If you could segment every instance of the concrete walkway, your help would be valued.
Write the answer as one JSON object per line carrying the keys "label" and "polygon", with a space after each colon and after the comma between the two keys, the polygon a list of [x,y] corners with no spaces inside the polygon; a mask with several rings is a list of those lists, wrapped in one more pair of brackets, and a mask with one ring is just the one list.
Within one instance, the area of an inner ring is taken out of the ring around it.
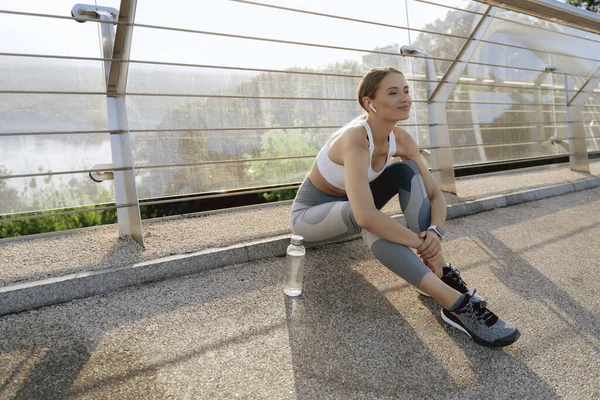
{"label": "concrete walkway", "polygon": [[600,187],[453,219],[448,222],[449,240],[443,245],[447,259],[460,269],[467,282],[487,298],[490,309],[519,326],[522,338],[512,346],[495,350],[479,346],[442,322],[435,301],[422,297],[374,259],[360,240],[309,249],[304,294],[294,301],[284,297],[281,285],[284,257],[275,257],[129,288],[60,305],[0,317],[0,399],[235,399],[552,399],[597,400],[600,395],[600,249]]}

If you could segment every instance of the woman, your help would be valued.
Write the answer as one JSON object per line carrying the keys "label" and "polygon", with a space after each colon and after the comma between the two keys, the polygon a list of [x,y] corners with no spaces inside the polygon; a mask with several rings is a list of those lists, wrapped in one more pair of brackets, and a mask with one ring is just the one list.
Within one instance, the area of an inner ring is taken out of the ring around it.
{"label": "woman", "polygon": [[[378,260],[399,276],[415,286],[420,293],[430,295],[442,305],[442,317],[444,321],[466,333],[478,343],[491,346],[505,346],[517,340],[520,334],[517,329],[488,310],[484,300],[469,290],[457,271],[446,265],[441,250],[446,214],[446,202],[438,186],[422,160],[417,144],[407,132],[395,124],[399,121],[408,119],[412,101],[406,79],[400,71],[392,67],[371,69],[361,80],[358,87],[358,102],[367,114],[354,120],[334,134],[319,152],[311,170],[302,184],[292,205],[290,223],[293,233],[303,236],[308,243],[336,239],[359,233]],[[397,193],[407,223],[408,229],[380,211],[383,206]],[[399,157],[404,161],[387,164],[391,156]],[[419,258],[410,249],[416,249]]]}

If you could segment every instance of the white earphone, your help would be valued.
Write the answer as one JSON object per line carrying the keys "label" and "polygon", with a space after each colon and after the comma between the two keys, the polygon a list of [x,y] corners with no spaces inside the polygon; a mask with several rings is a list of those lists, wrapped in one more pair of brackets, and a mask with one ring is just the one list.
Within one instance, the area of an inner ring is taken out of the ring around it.
{"label": "white earphone", "polygon": [[377,112],[377,111],[371,103],[370,105],[369,105],[371,109],[375,112]]}

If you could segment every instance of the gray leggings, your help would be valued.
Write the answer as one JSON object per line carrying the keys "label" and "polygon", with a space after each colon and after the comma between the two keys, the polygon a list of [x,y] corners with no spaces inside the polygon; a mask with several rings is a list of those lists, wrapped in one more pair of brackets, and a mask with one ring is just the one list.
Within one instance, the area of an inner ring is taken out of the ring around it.
{"label": "gray leggings", "polygon": [[[326,194],[318,189],[306,178],[299,189],[291,209],[290,226],[293,233],[303,236],[306,242],[317,242],[340,239],[359,233],[365,241],[376,258],[389,269],[414,286],[418,286],[421,280],[430,270],[407,246],[387,241],[360,227],[355,220],[347,196],[339,197]],[[416,233],[424,231],[429,227],[431,207],[421,175],[416,164],[411,161],[391,163],[380,176],[369,184],[377,209],[381,209],[394,195],[398,194],[401,206],[409,229]]]}

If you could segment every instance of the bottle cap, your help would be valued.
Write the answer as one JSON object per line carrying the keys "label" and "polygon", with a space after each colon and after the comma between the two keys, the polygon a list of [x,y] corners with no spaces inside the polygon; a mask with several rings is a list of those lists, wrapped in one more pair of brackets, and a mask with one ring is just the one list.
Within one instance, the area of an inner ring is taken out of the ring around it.
{"label": "bottle cap", "polygon": [[303,237],[299,235],[292,235],[291,238],[291,244],[296,245],[302,245],[303,243]]}

